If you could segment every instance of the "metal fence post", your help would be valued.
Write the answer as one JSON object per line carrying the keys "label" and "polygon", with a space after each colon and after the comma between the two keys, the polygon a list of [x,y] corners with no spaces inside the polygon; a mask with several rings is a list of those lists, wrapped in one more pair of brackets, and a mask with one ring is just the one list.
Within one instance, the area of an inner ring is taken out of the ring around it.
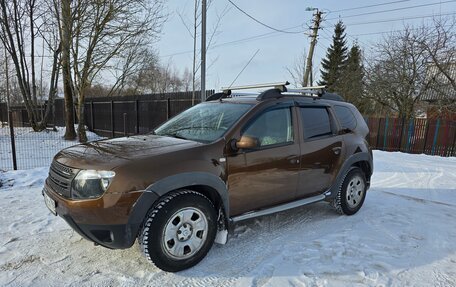
{"label": "metal fence post", "polygon": [[139,134],[139,101],[137,98],[135,101],[136,121],[136,134]]}
{"label": "metal fence post", "polygon": [[379,144],[380,132],[379,134],[381,127],[381,122],[382,118],[378,118],[378,124],[377,135],[376,144],[375,148],[379,148]]}
{"label": "metal fence post", "polygon": [[167,98],[167,118],[168,120],[171,116],[171,102],[170,98]]}
{"label": "metal fence post", "polygon": [[91,110],[91,125],[92,131],[95,131],[94,120],[94,105],[93,101],[90,102]]}
{"label": "metal fence post", "polygon": [[123,117],[124,131],[124,136],[127,136],[127,113],[123,113]]}
{"label": "metal fence post", "polygon": [[427,119],[426,120],[425,126],[424,143],[422,152],[425,154],[426,154],[426,147],[428,134],[429,126],[429,121],[431,120]]}
{"label": "metal fence post", "polygon": [[403,131],[404,127],[404,123],[405,121],[403,117],[401,120],[401,127],[399,139],[399,144],[398,151],[401,151],[402,141]]}
{"label": "metal fence post", "polygon": [[17,162],[16,155],[15,138],[14,133],[13,120],[12,111],[8,111],[9,129],[10,129],[11,145],[12,151],[13,169],[16,170],[17,170]]}
{"label": "metal fence post", "polygon": [[112,99],[110,103],[111,119],[111,124],[112,138],[116,137],[115,136],[114,123],[114,112],[113,110],[114,102]]}

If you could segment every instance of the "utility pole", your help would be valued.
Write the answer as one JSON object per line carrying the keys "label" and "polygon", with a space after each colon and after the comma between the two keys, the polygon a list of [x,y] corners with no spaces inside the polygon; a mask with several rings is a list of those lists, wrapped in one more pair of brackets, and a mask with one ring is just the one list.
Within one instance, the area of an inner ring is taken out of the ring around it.
{"label": "utility pole", "polygon": [[204,102],[206,99],[206,91],[205,87],[206,81],[206,7],[207,5],[206,0],[202,0],[202,9],[201,38],[201,102]]}
{"label": "utility pole", "polygon": [[323,13],[317,9],[316,8],[316,12],[314,15],[315,19],[314,20],[314,24],[312,28],[312,34],[310,35],[311,39],[310,47],[306,61],[306,67],[303,80],[303,86],[305,87],[311,85],[313,81],[312,76],[312,62],[315,46],[317,42],[318,31],[321,23],[322,19],[321,17]]}

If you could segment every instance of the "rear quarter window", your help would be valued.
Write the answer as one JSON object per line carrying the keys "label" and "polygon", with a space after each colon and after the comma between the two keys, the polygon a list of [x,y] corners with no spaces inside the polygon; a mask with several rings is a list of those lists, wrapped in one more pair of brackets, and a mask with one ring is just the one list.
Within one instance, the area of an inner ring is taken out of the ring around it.
{"label": "rear quarter window", "polygon": [[313,140],[311,139],[327,136],[332,136],[332,131],[330,118],[327,109],[323,107],[313,108],[315,107],[300,107],[304,136],[304,140]]}
{"label": "rear quarter window", "polygon": [[336,106],[338,105],[334,106],[334,110],[339,121],[341,125],[342,129],[346,129],[353,130],[356,128],[357,124],[356,118],[353,113],[350,109],[344,106]]}

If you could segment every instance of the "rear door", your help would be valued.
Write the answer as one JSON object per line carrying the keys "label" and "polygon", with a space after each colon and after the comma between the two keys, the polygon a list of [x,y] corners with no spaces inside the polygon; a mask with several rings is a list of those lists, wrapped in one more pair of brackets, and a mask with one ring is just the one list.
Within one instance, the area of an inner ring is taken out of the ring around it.
{"label": "rear door", "polygon": [[300,156],[301,166],[297,191],[297,198],[303,198],[323,193],[330,188],[341,165],[344,151],[343,136],[338,134],[338,126],[329,107],[325,106],[310,105],[308,106],[299,106],[299,113],[301,148],[301,158]]}

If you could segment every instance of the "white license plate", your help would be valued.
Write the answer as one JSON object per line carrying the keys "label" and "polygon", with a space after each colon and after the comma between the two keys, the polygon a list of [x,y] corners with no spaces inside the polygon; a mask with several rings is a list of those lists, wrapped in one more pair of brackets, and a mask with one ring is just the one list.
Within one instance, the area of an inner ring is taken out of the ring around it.
{"label": "white license plate", "polygon": [[55,215],[56,215],[56,202],[52,199],[44,192],[44,200],[46,205],[51,212]]}

